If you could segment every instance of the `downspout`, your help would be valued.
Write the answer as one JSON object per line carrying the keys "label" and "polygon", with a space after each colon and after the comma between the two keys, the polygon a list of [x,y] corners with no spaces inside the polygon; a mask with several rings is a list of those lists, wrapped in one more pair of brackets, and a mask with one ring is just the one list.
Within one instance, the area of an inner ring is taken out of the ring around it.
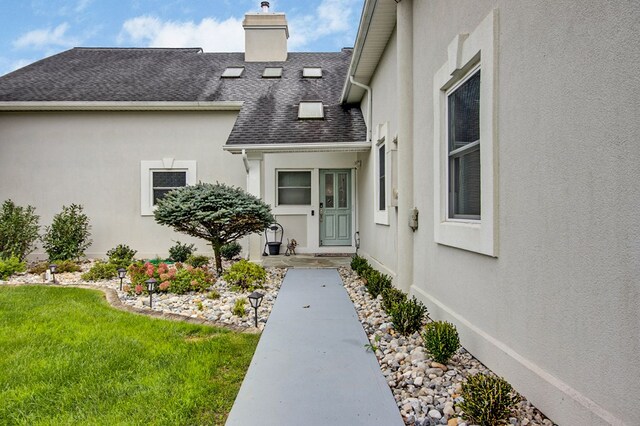
{"label": "downspout", "polygon": [[367,123],[367,142],[371,142],[372,138],[372,94],[370,86],[360,83],[355,80],[353,76],[349,76],[350,83],[367,91],[367,112],[368,118]]}
{"label": "downspout", "polygon": [[246,151],[245,149],[242,149],[242,158],[245,168],[247,175],[249,174],[250,169],[247,156]]}
{"label": "downspout", "polygon": [[[349,79],[352,84],[363,89],[367,91],[367,111],[368,119],[366,123],[367,125],[367,142],[371,144],[372,136],[372,92],[370,86],[357,82],[351,75]],[[355,226],[356,232],[354,236],[359,234],[359,219],[358,221],[359,213],[359,194],[357,190],[358,180],[358,172],[360,160],[355,161],[359,165],[356,167],[354,180],[355,180],[356,195],[355,206]]]}

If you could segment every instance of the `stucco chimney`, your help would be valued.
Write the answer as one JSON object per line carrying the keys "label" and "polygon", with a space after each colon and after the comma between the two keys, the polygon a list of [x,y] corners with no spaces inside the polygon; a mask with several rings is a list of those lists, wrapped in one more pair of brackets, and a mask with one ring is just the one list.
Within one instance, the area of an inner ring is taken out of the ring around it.
{"label": "stucco chimney", "polygon": [[247,13],[243,22],[243,26],[245,31],[245,61],[250,62],[267,62],[286,61],[287,57],[287,51],[288,27],[285,14],[269,12],[269,2],[263,1],[261,4],[262,12],[256,13]]}

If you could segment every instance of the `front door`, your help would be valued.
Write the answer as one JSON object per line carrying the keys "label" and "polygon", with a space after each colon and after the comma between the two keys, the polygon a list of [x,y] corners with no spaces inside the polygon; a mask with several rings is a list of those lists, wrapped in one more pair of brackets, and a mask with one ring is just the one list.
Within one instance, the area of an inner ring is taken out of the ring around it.
{"label": "front door", "polygon": [[352,223],[351,192],[351,170],[342,170],[326,169],[320,171],[320,202],[319,206],[320,236],[320,246],[351,246],[351,227]]}

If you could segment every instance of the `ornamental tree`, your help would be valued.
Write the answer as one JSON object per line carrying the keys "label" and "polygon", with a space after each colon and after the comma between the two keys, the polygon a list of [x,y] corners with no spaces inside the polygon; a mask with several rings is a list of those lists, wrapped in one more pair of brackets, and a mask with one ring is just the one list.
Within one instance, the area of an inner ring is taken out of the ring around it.
{"label": "ornamental tree", "polygon": [[274,221],[270,207],[261,200],[239,188],[222,184],[198,183],[197,185],[178,188],[168,193],[159,201],[154,214],[156,222],[173,228],[177,231],[208,241],[214,252],[217,272],[222,274],[221,247],[242,237],[254,233],[262,232],[266,227]]}

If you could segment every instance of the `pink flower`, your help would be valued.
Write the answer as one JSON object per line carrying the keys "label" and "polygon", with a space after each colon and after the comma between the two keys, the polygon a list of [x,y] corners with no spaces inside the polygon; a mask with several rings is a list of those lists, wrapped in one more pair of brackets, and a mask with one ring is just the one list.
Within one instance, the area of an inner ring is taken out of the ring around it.
{"label": "pink flower", "polygon": [[166,281],[170,278],[169,274],[165,273],[161,273],[159,276],[159,277],[161,281]]}
{"label": "pink flower", "polygon": [[193,287],[197,287],[199,285],[197,280],[192,280],[191,282],[191,286]]}
{"label": "pink flower", "polygon": [[131,291],[131,289],[130,285],[125,284],[123,287],[123,291],[127,293]]}
{"label": "pink flower", "polygon": [[163,281],[159,286],[159,290],[161,291],[165,291],[170,287],[170,283],[167,281]]}
{"label": "pink flower", "polygon": [[143,291],[142,285],[139,284],[135,286],[135,293],[138,295],[142,293]]}
{"label": "pink flower", "polygon": [[176,269],[171,269],[170,271],[169,269],[168,276],[169,274],[169,279],[171,279],[175,278],[176,274]]}

